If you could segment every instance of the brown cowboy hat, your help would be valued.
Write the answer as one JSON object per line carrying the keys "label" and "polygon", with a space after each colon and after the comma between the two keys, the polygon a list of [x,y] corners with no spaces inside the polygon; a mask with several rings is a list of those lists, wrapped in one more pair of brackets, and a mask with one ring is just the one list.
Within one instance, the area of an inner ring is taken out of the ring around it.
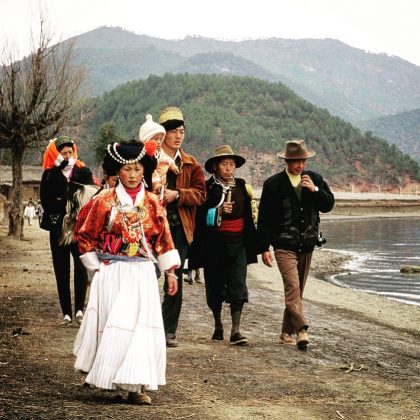
{"label": "brown cowboy hat", "polygon": [[206,171],[210,173],[214,173],[213,164],[224,158],[230,158],[234,160],[237,168],[241,167],[246,161],[244,157],[234,154],[232,148],[228,145],[223,145],[216,148],[214,152],[214,155],[205,162],[205,167]]}
{"label": "brown cowboy hat", "polygon": [[295,139],[286,142],[284,150],[278,153],[277,156],[284,159],[298,160],[302,159],[306,159],[315,156],[315,151],[306,149],[305,141],[301,139]]}

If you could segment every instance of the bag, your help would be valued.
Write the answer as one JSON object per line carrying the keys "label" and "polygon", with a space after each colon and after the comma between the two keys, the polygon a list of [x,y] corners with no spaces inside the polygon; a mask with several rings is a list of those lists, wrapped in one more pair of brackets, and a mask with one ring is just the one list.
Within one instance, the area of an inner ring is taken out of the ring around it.
{"label": "bag", "polygon": [[49,231],[58,236],[61,232],[64,215],[60,213],[56,213],[48,214],[50,213],[43,213],[41,222],[40,227],[45,230]]}
{"label": "bag", "polygon": [[221,222],[221,219],[219,215],[218,208],[210,208],[207,213],[206,220],[206,226],[209,227],[216,227],[220,226]]}

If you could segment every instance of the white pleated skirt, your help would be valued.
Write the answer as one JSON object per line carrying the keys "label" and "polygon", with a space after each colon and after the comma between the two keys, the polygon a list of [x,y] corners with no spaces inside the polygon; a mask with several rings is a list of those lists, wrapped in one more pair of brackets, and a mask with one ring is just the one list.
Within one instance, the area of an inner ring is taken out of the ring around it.
{"label": "white pleated skirt", "polygon": [[88,373],[86,382],[102,389],[121,389],[133,392],[141,392],[142,385],[151,390],[156,390],[159,385],[165,385],[166,361],[166,343],[161,310],[159,288],[154,266],[152,262],[126,262],[118,261],[107,265],[102,263],[99,272],[95,274],[91,284],[89,299],[84,318],[74,343],[74,353],[76,357],[75,369]]}

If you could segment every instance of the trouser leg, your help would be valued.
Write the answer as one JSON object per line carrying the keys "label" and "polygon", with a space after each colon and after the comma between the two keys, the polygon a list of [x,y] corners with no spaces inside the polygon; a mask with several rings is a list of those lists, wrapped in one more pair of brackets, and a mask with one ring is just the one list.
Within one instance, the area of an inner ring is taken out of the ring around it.
{"label": "trouser leg", "polygon": [[181,262],[180,268],[174,271],[177,277],[178,291],[174,296],[169,296],[167,293],[167,279],[165,276],[164,287],[164,296],[162,304],[162,313],[165,331],[166,334],[176,335],[182,304],[182,284],[183,268],[187,254],[188,248],[188,244],[182,225],[174,227],[171,227],[171,233],[175,246],[179,253]]}
{"label": "trouser leg", "polygon": [[68,315],[71,317],[72,313],[71,306],[70,281],[70,251],[69,247],[61,246],[58,243],[58,236],[50,232],[50,245],[52,256],[53,265],[57,286],[58,295],[61,308],[63,315]]}
{"label": "trouser leg", "polygon": [[83,311],[84,307],[85,300],[88,281],[87,278],[87,272],[80,259],[76,243],[70,245],[70,250],[73,257],[74,269],[74,286],[75,308],[75,313],[80,310]]}
{"label": "trouser leg", "polygon": [[231,308],[230,306],[231,312],[232,324],[231,335],[236,334],[234,333],[239,333],[240,329],[240,324],[243,306],[245,304],[242,302],[238,303],[231,303]]}
{"label": "trouser leg", "polygon": [[284,286],[285,304],[286,307],[284,311],[282,331],[291,334],[300,330],[308,327],[304,314],[302,299],[303,297],[303,292],[310,265],[312,253],[302,254],[296,254],[296,252],[277,249],[275,255],[279,270],[282,276]]}

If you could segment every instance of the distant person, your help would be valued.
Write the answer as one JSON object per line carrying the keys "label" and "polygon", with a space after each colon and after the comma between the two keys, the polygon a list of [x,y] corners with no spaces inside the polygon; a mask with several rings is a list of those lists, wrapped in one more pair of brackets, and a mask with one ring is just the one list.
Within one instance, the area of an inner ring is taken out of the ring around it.
{"label": "distant person", "polygon": [[281,343],[295,345],[304,350],[309,345],[309,338],[307,332],[308,324],[304,315],[303,304],[303,292],[310,267],[313,249],[317,245],[322,245],[322,240],[319,236],[319,225],[320,221],[319,212],[330,212],[334,205],[334,197],[329,187],[321,175],[312,171],[305,170],[307,159],[315,156],[315,151],[307,150],[304,140],[297,139],[287,141],[284,150],[277,155],[285,161],[286,167],[283,171],[272,176],[264,182],[259,208],[257,231],[264,264],[271,267],[273,260],[269,247],[273,247],[276,261],[283,280],[285,300],[285,307],[280,338]]}
{"label": "distant person", "polygon": [[86,382],[99,388],[111,390],[118,389],[128,391],[127,403],[136,404],[152,404],[146,389],[155,390],[166,382],[166,346],[158,283],[155,270],[155,262],[167,276],[167,292],[170,297],[177,293],[177,282],[174,271],[181,263],[173,242],[163,208],[157,196],[151,192],[152,173],[156,167],[155,149],[146,149],[145,145],[137,141],[115,143],[108,147],[105,162],[114,168],[119,177],[116,187],[104,190],[93,200],[93,204],[79,233],[79,248],[83,264],[94,274],[86,313],[75,342],[74,351],[76,357],[75,368],[87,373]]}
{"label": "distant person", "polygon": [[224,340],[224,329],[221,317],[223,302],[229,303],[232,323],[229,341],[233,345],[244,345],[248,343],[248,339],[240,333],[240,326],[243,307],[248,300],[248,291],[246,281],[248,264],[257,263],[256,231],[252,215],[251,198],[247,190],[245,181],[240,178],[235,178],[235,170],[245,164],[245,158],[234,153],[229,145],[224,145],[216,148],[213,156],[206,161],[204,169],[212,175],[206,182],[207,197],[205,203],[199,207],[197,217],[197,224],[189,260],[191,269],[203,267],[207,304],[212,312],[214,320],[214,331],[211,340]]}
{"label": "distant person", "polygon": [[[72,240],[73,234],[73,227],[69,228],[67,222],[71,222],[73,215],[78,212],[76,196],[81,187],[88,185],[93,186],[94,182],[90,169],[78,158],[76,144],[69,136],[60,136],[55,139],[51,140],[44,154],[43,165],[44,170],[41,181],[40,192],[41,203],[44,211],[40,227],[50,232],[50,245],[60,304],[63,316],[62,326],[66,326],[72,323],[73,317],[70,287],[70,254],[73,258],[74,268],[74,312],[77,323],[80,324],[83,318],[83,313],[87,284],[87,273],[79,258],[77,244]],[[92,191],[98,187],[92,187]]]}
{"label": "distant person", "polygon": [[164,290],[164,296],[162,304],[162,311],[166,335],[166,342],[168,347],[175,347],[179,345],[176,336],[182,305],[183,266],[187,255],[188,248],[192,241],[195,224],[196,207],[204,202],[206,193],[205,180],[203,172],[200,165],[194,156],[188,154],[181,148],[185,135],[185,123],[182,111],[176,107],[168,107],[161,111],[159,117],[159,124],[165,128],[166,134],[162,144],[162,148],[166,155],[174,160],[179,172],[167,171],[166,187],[163,192],[162,203],[166,207],[167,217],[175,245],[180,255],[181,265],[175,272],[178,284],[178,293],[172,296],[167,293],[167,276],[165,277]]}
{"label": "distant person", "polygon": [[35,218],[36,214],[36,209],[34,203],[30,200],[24,209],[24,217],[27,219],[29,227],[31,224],[32,226],[32,220]]}
{"label": "distant person", "polygon": [[38,219],[39,225],[40,226],[41,226],[42,218],[44,211],[41,202],[41,200],[38,200],[37,204],[35,208],[35,212]]}

